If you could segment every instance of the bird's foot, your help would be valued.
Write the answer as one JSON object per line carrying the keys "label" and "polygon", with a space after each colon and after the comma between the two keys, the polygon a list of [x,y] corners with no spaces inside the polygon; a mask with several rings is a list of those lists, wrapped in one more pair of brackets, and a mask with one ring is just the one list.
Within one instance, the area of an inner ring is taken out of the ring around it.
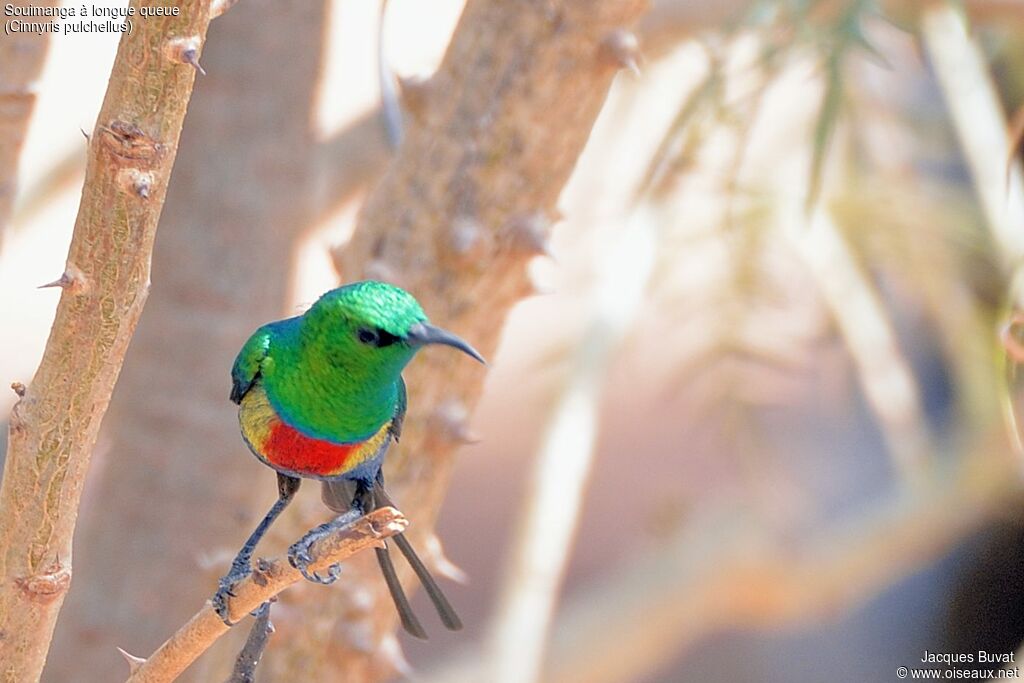
{"label": "bird's foot", "polygon": [[305,536],[290,547],[287,554],[290,564],[298,570],[306,580],[323,585],[332,584],[340,575],[342,570],[341,565],[336,563],[329,566],[323,575],[314,571],[310,571],[309,566],[315,561],[311,554],[311,549],[314,544],[338,529],[348,525],[361,515],[354,511],[342,515],[328,523],[319,526],[309,531]]}
{"label": "bird's foot", "polygon": [[235,597],[234,589],[239,583],[250,575],[252,571],[249,558],[236,558],[227,574],[220,579],[218,589],[211,598],[213,609],[226,625],[230,627],[238,622],[230,622],[230,611],[227,604],[229,597]]}
{"label": "bird's foot", "polygon": [[298,570],[306,580],[323,585],[328,585],[334,582],[342,572],[339,564],[332,564],[323,576],[317,572],[309,570],[309,565],[314,561],[310,553],[312,545],[332,531],[330,524],[325,524],[310,531],[301,539],[290,547],[287,554],[290,564]]}

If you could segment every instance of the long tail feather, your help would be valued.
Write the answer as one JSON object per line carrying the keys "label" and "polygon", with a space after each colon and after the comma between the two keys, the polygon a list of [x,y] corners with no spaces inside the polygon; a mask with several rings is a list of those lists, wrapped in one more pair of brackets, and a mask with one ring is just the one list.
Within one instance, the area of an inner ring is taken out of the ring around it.
{"label": "long tail feather", "polygon": [[427,640],[427,635],[418,619],[414,613],[401,585],[390,557],[389,551],[385,548],[377,548],[376,553],[378,562],[392,598],[400,617],[403,627],[410,635],[423,640]]}
{"label": "long tail feather", "polygon": [[463,625],[458,615],[428,570],[403,534],[398,534],[392,538],[411,566],[422,584],[436,609],[441,620],[445,627],[453,631],[458,631],[462,629]]}

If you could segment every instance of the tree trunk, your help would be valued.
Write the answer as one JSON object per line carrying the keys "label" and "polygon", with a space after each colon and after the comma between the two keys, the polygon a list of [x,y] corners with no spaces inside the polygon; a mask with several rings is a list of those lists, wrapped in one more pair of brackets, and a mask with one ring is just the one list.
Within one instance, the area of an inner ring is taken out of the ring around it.
{"label": "tree trunk", "polygon": [[91,143],[84,188],[64,274],[52,284],[63,291],[41,364],[30,386],[16,389],[22,397],[12,412],[6,463],[0,499],[0,674],[4,681],[38,681],[56,621],[70,583],[72,538],[86,470],[128,344],[148,294],[152,246],[194,77],[193,68],[175,60],[172,41],[189,40],[199,50],[209,21],[209,2],[184,3],[179,16],[136,22],[134,31],[123,35]]}

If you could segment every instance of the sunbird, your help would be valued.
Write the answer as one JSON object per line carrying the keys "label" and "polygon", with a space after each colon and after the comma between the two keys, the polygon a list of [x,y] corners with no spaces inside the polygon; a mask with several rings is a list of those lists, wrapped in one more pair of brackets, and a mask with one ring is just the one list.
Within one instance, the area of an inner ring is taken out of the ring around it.
{"label": "sunbird", "polygon": [[[430,324],[417,299],[399,287],[376,281],[361,281],[330,290],[301,315],[263,325],[245,343],[233,364],[230,400],[238,404],[241,435],[253,454],[277,472],[278,498],[235,557],[211,601],[219,616],[230,625],[226,600],[235,585],[251,573],[251,559],[258,541],[292,500],[303,478],[322,481],[322,501],[339,516],[309,531],[288,549],[288,560],[308,580],[325,585],[336,581],[341,567],[333,564],[323,575],[309,571],[311,546],[318,540],[380,506],[392,504],[383,486],[382,463],[391,443],[400,437],[408,399],[401,372],[423,346],[438,344],[453,347],[484,363],[483,357],[460,337]],[[460,630],[461,620],[403,534],[392,538],[411,566],[430,597],[445,627]],[[421,639],[427,636],[412,610],[397,577],[388,548],[376,548],[377,559],[405,630]]]}

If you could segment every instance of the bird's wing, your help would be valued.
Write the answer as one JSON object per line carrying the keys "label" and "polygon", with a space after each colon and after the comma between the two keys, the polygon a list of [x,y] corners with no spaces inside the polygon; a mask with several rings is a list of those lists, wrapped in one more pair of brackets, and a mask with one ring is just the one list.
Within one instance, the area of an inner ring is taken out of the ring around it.
{"label": "bird's wing", "polygon": [[404,379],[400,376],[398,380],[398,399],[395,414],[390,425],[389,430],[396,443],[400,438],[407,407],[407,393]]}
{"label": "bird's wing", "polygon": [[231,373],[233,383],[230,398],[235,404],[240,404],[243,398],[259,377],[262,363],[266,359],[271,339],[271,329],[264,327],[256,331],[246,342],[235,359]]}

